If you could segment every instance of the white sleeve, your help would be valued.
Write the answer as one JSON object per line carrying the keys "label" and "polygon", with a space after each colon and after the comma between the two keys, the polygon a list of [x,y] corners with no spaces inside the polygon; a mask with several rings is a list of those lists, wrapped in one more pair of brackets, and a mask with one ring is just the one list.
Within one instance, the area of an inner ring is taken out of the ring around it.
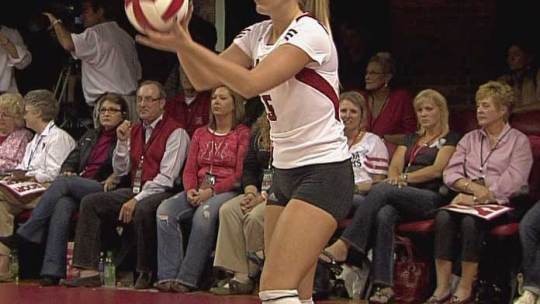
{"label": "white sleeve", "polygon": [[377,136],[375,135],[371,137],[371,142],[370,149],[366,155],[364,167],[369,174],[374,175],[387,175],[388,171],[388,167],[389,161],[388,151],[383,141]]}
{"label": "white sleeve", "polygon": [[13,58],[10,56],[8,56],[8,66],[14,67],[18,69],[23,69],[29,65],[32,61],[32,57],[30,52],[27,48],[21,36],[17,30],[11,30],[6,32],[6,34],[17,50],[18,58]]}
{"label": "white sleeve", "polygon": [[92,61],[95,61],[99,53],[99,46],[103,47],[100,42],[97,32],[93,29],[90,28],[79,34],[71,34],[72,39],[74,44],[74,50],[72,54],[75,58],[86,61],[92,65]]}
{"label": "white sleeve", "polygon": [[243,30],[234,38],[233,43],[237,45],[249,58],[254,59],[255,56],[254,53],[256,45],[260,31],[261,23],[257,23],[248,27]]}
{"label": "white sleeve", "polygon": [[310,17],[302,17],[295,26],[289,29],[285,36],[286,42],[295,46],[302,50],[314,61],[321,65],[329,59],[332,51],[332,38],[326,30],[317,20]]}

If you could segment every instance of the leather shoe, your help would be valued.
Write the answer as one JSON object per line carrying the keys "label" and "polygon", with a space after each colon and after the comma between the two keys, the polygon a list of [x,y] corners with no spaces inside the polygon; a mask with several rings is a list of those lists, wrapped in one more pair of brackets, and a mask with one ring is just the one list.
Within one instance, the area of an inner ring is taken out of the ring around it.
{"label": "leather shoe", "polygon": [[10,249],[14,249],[18,248],[19,242],[20,244],[21,238],[16,234],[11,234],[13,235],[0,237],[0,243],[1,243]]}
{"label": "leather shoe", "polygon": [[140,273],[135,283],[134,288],[135,289],[147,289],[151,287],[152,285],[152,273],[150,272],[140,272]]}
{"label": "leather shoe", "polygon": [[60,284],[67,287],[87,287],[91,288],[98,287],[102,286],[101,278],[100,275],[92,275],[94,276],[82,277],[71,280],[60,280]]}
{"label": "leather shoe", "polygon": [[55,286],[59,285],[60,278],[52,276],[43,276],[40,280],[39,282],[40,286],[45,287]]}

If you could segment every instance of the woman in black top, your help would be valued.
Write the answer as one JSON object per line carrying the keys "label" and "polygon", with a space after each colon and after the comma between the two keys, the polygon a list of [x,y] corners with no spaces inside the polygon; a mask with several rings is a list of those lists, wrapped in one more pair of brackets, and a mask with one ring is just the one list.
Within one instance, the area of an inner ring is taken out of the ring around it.
{"label": "woman in black top", "polygon": [[448,111],[445,98],[439,93],[433,90],[424,90],[415,97],[414,106],[419,124],[419,130],[415,133],[406,135],[403,143],[397,147],[390,164],[388,178],[381,183],[374,185],[366,197],[364,203],[359,205],[354,215],[353,221],[336,242],[326,249],[326,254],[338,261],[344,261],[351,247],[365,256],[368,249],[368,242],[372,236],[375,241],[372,271],[373,275],[373,281],[377,288],[370,298],[370,303],[387,303],[392,301],[394,295],[393,288],[393,264],[394,230],[395,223],[402,220],[416,220],[430,217],[443,201],[438,189],[443,185],[442,178],[443,170],[454,151],[459,138],[455,133],[449,132],[448,119]]}
{"label": "woman in black top", "polygon": [[234,274],[233,278],[228,281],[228,288],[214,288],[210,291],[216,294],[252,294],[255,285],[252,276],[259,271],[258,266],[248,261],[248,252],[261,252],[264,246],[263,223],[267,185],[263,180],[265,175],[271,173],[270,163],[271,145],[269,132],[270,127],[266,114],[262,114],[252,128],[252,133],[249,150],[244,161],[242,180],[244,193],[226,202],[220,209],[219,219],[220,223],[215,253],[214,266],[221,268]]}

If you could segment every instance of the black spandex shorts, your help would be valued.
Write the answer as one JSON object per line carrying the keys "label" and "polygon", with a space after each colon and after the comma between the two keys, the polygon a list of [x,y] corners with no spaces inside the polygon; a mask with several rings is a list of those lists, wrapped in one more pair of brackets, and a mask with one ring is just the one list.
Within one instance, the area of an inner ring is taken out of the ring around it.
{"label": "black spandex shorts", "polygon": [[331,214],[336,220],[340,220],[346,217],[350,210],[352,202],[354,187],[354,177],[352,167],[350,160],[346,160],[341,162],[311,165],[290,169],[275,169],[273,178],[273,182],[270,192],[269,199],[267,204],[272,205],[286,206],[290,199],[298,199],[318,207]]}

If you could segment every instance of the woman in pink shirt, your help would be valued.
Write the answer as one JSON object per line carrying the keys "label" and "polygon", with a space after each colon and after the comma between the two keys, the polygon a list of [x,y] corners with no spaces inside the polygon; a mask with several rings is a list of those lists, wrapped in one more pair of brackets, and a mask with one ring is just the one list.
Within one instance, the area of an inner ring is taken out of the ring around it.
{"label": "woman in pink shirt", "polygon": [[[226,87],[221,85],[212,92],[210,120],[208,126],[197,129],[193,136],[183,175],[184,191],[162,202],[157,211],[158,247],[158,281],[156,286],[160,291],[187,292],[198,288],[198,283],[215,242],[220,205],[236,196],[243,170],[243,161],[248,149],[250,129],[241,123],[244,115],[244,99]],[[183,253],[183,241],[181,224],[191,222],[192,226],[186,251]]]}
{"label": "woman in pink shirt", "polygon": [[24,111],[23,99],[21,95],[14,93],[6,93],[1,95],[0,96],[0,170],[4,171],[5,170],[14,169],[24,156],[26,146],[32,137],[31,132],[24,128],[25,124],[23,117]]}
{"label": "woman in pink shirt", "polygon": [[[489,203],[508,204],[511,195],[517,193],[526,185],[533,161],[530,145],[527,136],[509,126],[508,119],[514,95],[510,86],[499,82],[491,81],[479,87],[476,93],[477,119],[480,128],[467,133],[459,142],[456,150],[443,174],[445,184],[459,193],[450,204],[480,205]],[[426,303],[472,303],[474,299],[473,284],[478,271],[479,257],[485,235],[490,226],[490,222],[477,217],[443,210],[438,212],[435,222],[435,250],[437,281],[437,287],[432,296]],[[461,247],[461,278],[453,295],[450,288],[452,265],[459,243]],[[461,235],[461,242],[457,242],[457,235]]]}

